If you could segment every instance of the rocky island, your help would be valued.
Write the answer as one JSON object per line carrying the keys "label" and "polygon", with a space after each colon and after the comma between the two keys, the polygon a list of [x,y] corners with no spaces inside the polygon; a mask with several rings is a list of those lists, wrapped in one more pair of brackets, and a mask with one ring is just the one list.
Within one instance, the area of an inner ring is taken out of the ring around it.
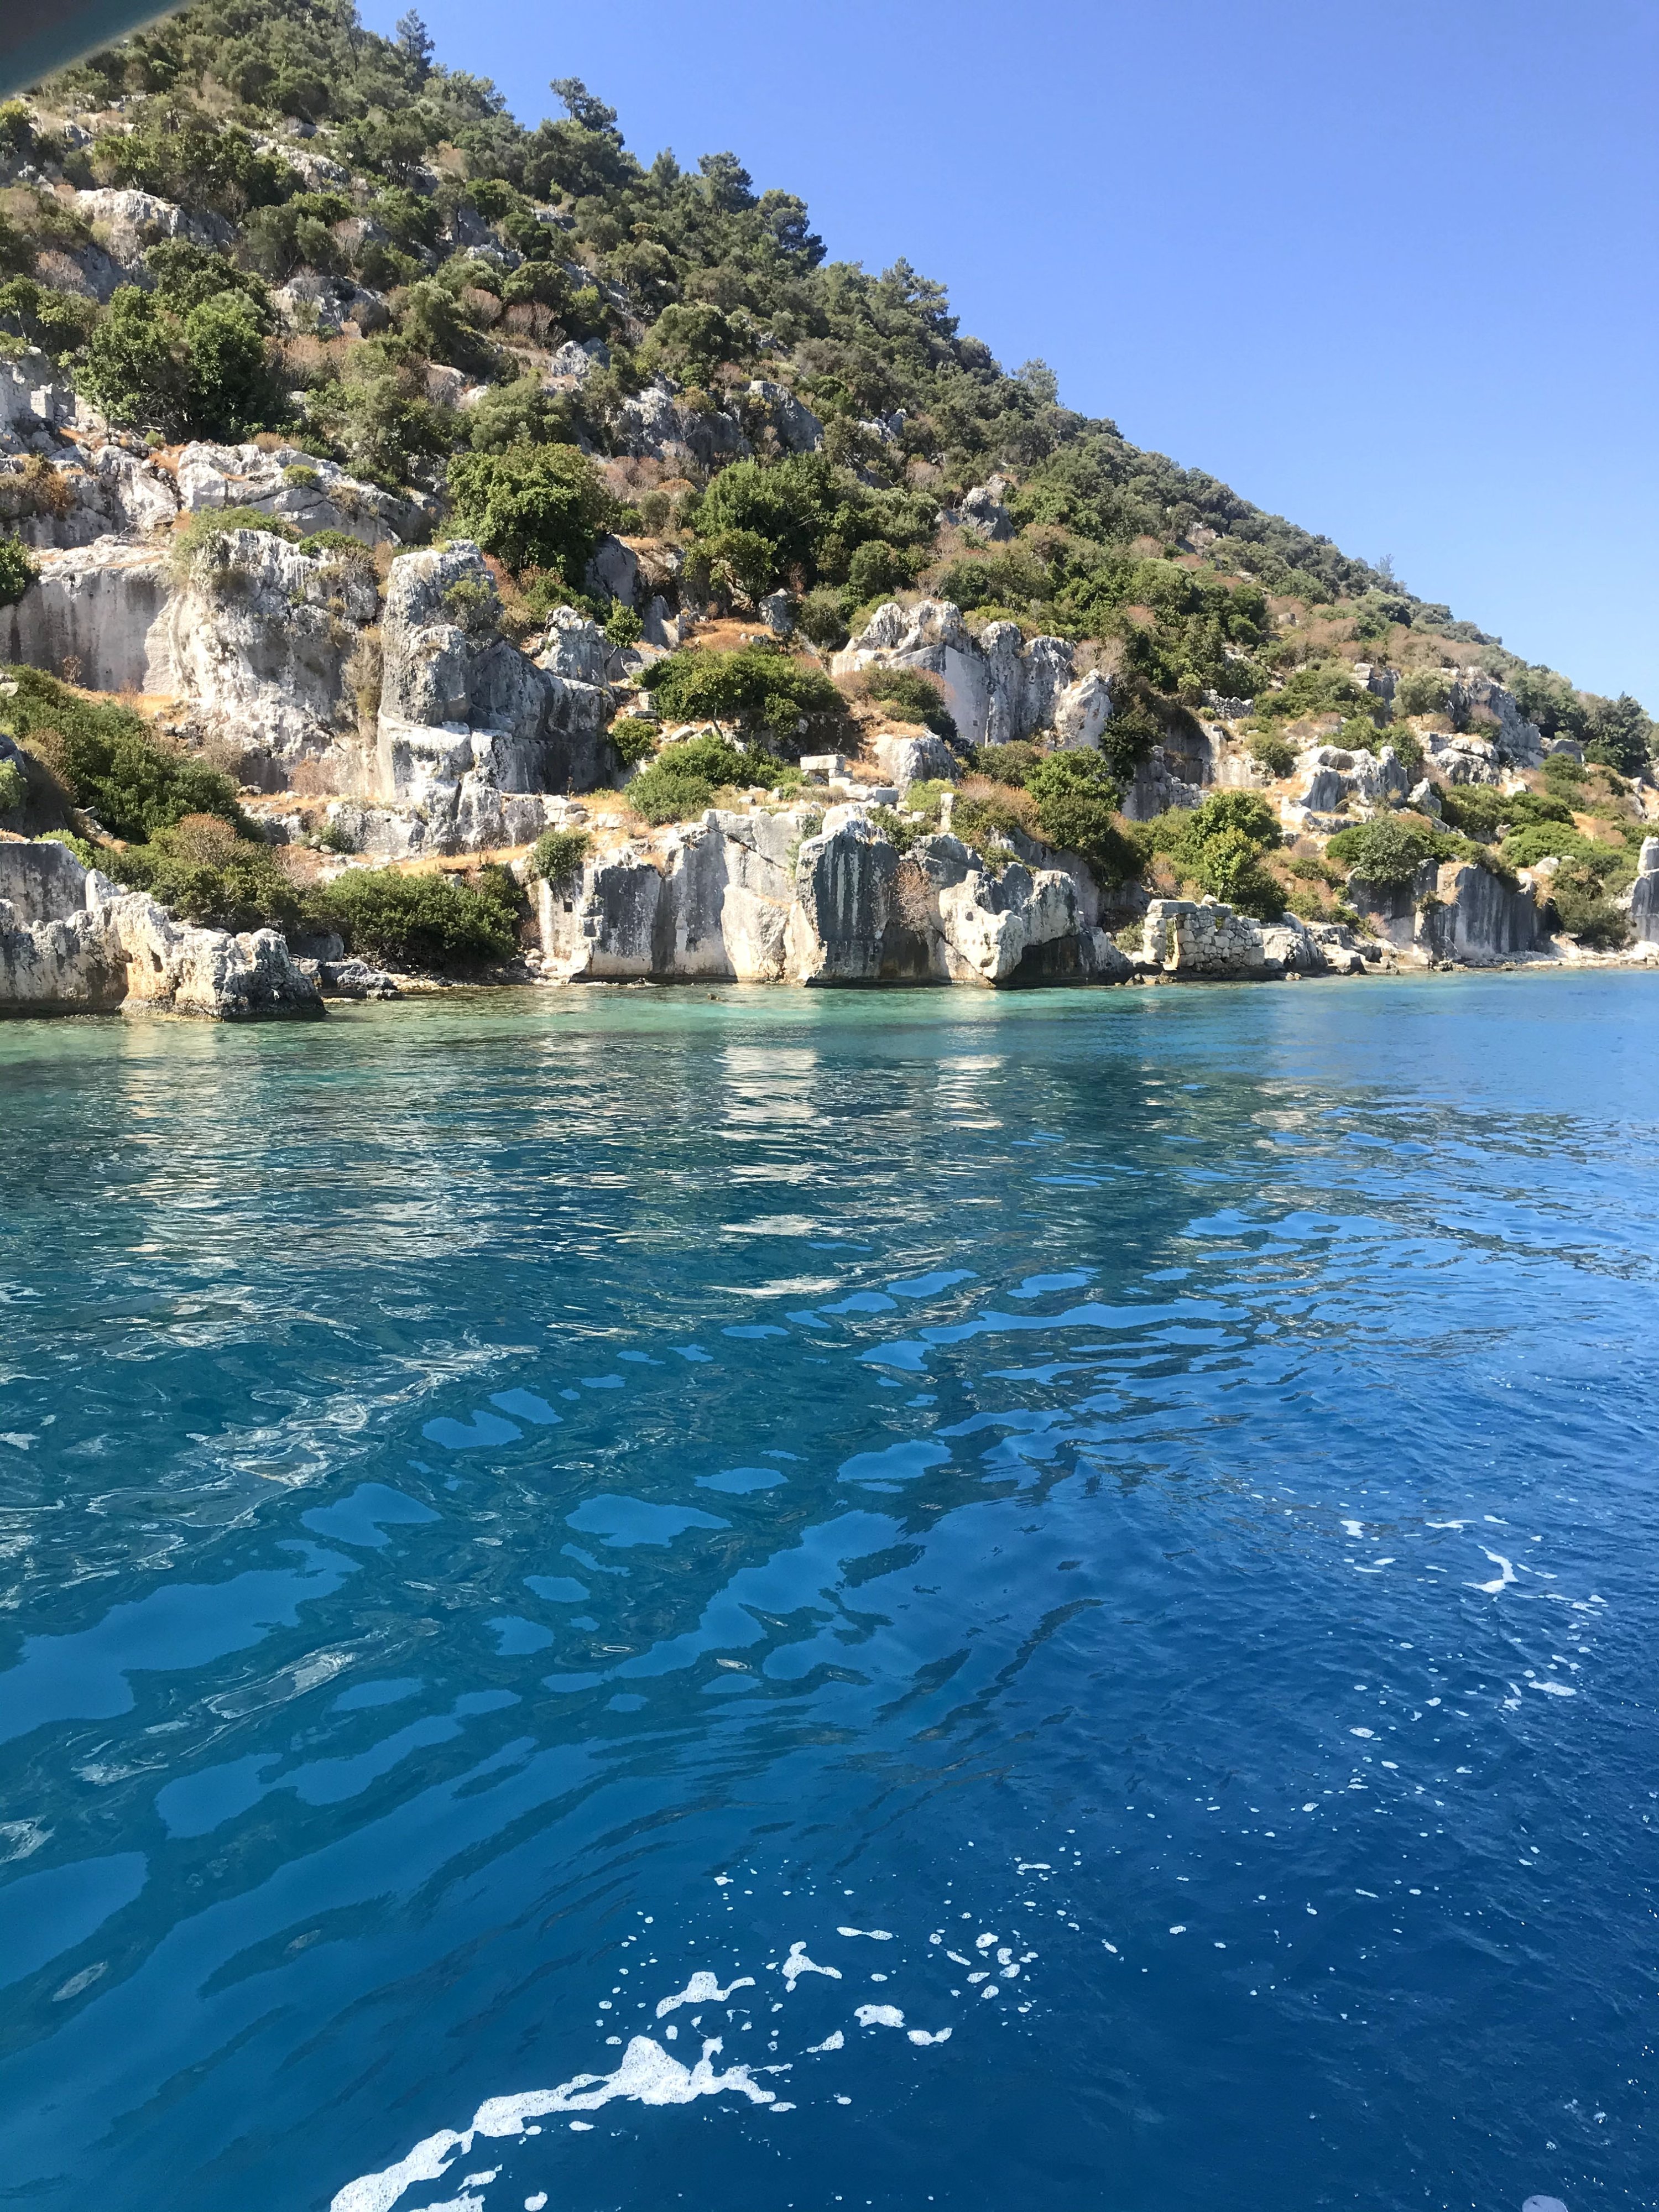
{"label": "rocky island", "polygon": [[1066,408],[1042,362],[1006,374],[915,270],[830,264],[799,198],[755,186],[734,154],[638,162],[609,107],[574,79],[556,84],[562,118],[522,130],[487,82],[439,65],[416,16],[391,42],[363,33],[349,5],[276,0],[252,37],[231,0],[208,0],[0,111],[0,1012],[155,1010],[217,1018],[319,1014],[329,996],[387,995],[441,980],[1104,985],[1659,957],[1659,790],[1642,707],[1584,693],[1371,566]]}

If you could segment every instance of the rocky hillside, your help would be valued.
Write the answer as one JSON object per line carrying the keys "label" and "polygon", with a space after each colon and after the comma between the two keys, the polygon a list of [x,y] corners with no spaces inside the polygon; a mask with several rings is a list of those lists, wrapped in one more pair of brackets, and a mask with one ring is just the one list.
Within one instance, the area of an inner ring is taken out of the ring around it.
{"label": "rocky hillside", "polygon": [[[1359,961],[1606,954],[1648,939],[1644,840],[1654,728],[1637,702],[1584,695],[1364,562],[1066,408],[1042,362],[1005,372],[916,271],[830,263],[799,198],[755,185],[734,154],[640,163],[606,106],[574,79],[555,84],[562,115],[525,130],[487,82],[439,64],[416,15],[390,42],[362,31],[347,0],[208,0],[0,110],[0,834],[70,838],[99,883],[221,930],[278,929],[301,956],[575,975],[719,974],[809,981],[910,976],[998,982],[1143,972],[1302,972]],[[14,908],[13,932],[58,925]]]}

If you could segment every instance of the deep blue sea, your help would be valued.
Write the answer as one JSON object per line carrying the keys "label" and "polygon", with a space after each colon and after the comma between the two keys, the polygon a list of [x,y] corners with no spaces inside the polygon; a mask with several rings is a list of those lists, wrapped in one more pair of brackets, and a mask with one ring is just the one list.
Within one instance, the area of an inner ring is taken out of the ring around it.
{"label": "deep blue sea", "polygon": [[1608,973],[1019,995],[718,989],[463,993],[269,1028],[80,1021],[0,1025],[0,2203],[38,2212],[830,2212],[833,2207],[1014,2212],[1292,2212],[1659,2204],[1653,2106],[1658,2005],[1659,985]]}

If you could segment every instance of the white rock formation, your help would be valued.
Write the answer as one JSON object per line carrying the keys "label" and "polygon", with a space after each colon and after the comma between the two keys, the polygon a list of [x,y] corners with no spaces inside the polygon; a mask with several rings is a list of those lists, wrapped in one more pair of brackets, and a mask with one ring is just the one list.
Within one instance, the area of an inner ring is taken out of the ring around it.
{"label": "white rock formation", "polygon": [[0,657],[62,675],[73,668],[76,681],[94,690],[172,695],[177,690],[170,612],[175,592],[174,577],[164,550],[106,536],[85,547],[41,555],[38,580],[15,605],[0,609]]}
{"label": "white rock formation", "polygon": [[125,892],[96,871],[88,871],[64,847],[49,842],[0,842],[0,1013],[160,1011],[225,1020],[264,1015],[318,1016],[324,1011],[316,982],[295,963],[280,933],[270,929],[236,935],[178,922],[144,893]]}
{"label": "white rock formation", "polygon": [[956,781],[962,774],[962,763],[950,744],[931,732],[908,731],[879,732],[870,742],[870,750],[883,775],[901,790],[913,781],[939,780]]}
{"label": "white rock formation", "polygon": [[891,601],[878,609],[861,635],[833,658],[833,672],[842,675],[873,666],[918,668],[939,678],[960,737],[970,744],[1008,742],[1053,726],[1061,706],[1073,722],[1084,722],[1093,708],[1073,696],[1073,647],[1067,641],[1041,635],[1025,643],[1018,623],[993,622],[976,635],[969,630],[959,609],[949,602],[925,600],[908,610]]}
{"label": "white rock formation", "polygon": [[147,192],[128,188],[97,188],[75,193],[76,210],[92,226],[99,244],[125,275],[138,271],[148,246],[179,237],[206,248],[223,247],[234,241],[233,226],[215,215],[191,211]]}
{"label": "white rock formation", "polygon": [[801,453],[819,450],[823,441],[823,424],[810,408],[784,387],[767,379],[756,378],[748,384],[744,410],[753,435],[757,427],[769,428],[785,453]]}
{"label": "white rock formation", "polygon": [[400,556],[392,564],[382,624],[384,668],[379,722],[377,795],[409,820],[410,850],[462,851],[532,837],[550,816],[547,799],[571,789],[589,789],[607,779],[611,759],[603,735],[611,694],[586,674],[562,674],[561,663],[589,671],[603,665],[604,641],[594,625],[565,608],[552,618],[550,647],[538,665],[495,632],[495,588],[476,544],[459,539],[436,550]]}
{"label": "white rock formation", "polygon": [[418,544],[428,538],[439,506],[429,495],[416,492],[399,496],[351,477],[336,465],[288,446],[267,452],[253,445],[227,447],[198,441],[187,445],[178,457],[177,480],[180,503],[188,513],[247,506],[283,518],[307,535],[326,530],[339,531],[370,545]]}

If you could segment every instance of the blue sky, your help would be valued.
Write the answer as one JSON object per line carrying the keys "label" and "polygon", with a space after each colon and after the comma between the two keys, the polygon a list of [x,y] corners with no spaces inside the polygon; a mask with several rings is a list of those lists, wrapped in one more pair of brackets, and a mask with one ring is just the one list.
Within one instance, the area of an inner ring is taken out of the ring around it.
{"label": "blue sky", "polygon": [[[1632,690],[1659,714],[1659,462],[1655,432],[1659,9],[1620,0],[1445,0],[1366,7],[1287,0],[1111,0],[1021,7],[986,0],[731,1],[707,11],[651,0],[538,12],[512,0],[423,0],[441,60],[493,76],[522,122],[556,110],[548,80],[574,74],[614,106],[637,155],[736,150],[757,182],[800,192],[833,256],[880,268],[901,255],[949,287],[963,323],[1011,367],[1040,356],[1057,371],[1063,399],[1366,557],[1390,555],[1403,581],[1596,691]],[[363,19],[389,33],[404,0],[369,0]]]}

